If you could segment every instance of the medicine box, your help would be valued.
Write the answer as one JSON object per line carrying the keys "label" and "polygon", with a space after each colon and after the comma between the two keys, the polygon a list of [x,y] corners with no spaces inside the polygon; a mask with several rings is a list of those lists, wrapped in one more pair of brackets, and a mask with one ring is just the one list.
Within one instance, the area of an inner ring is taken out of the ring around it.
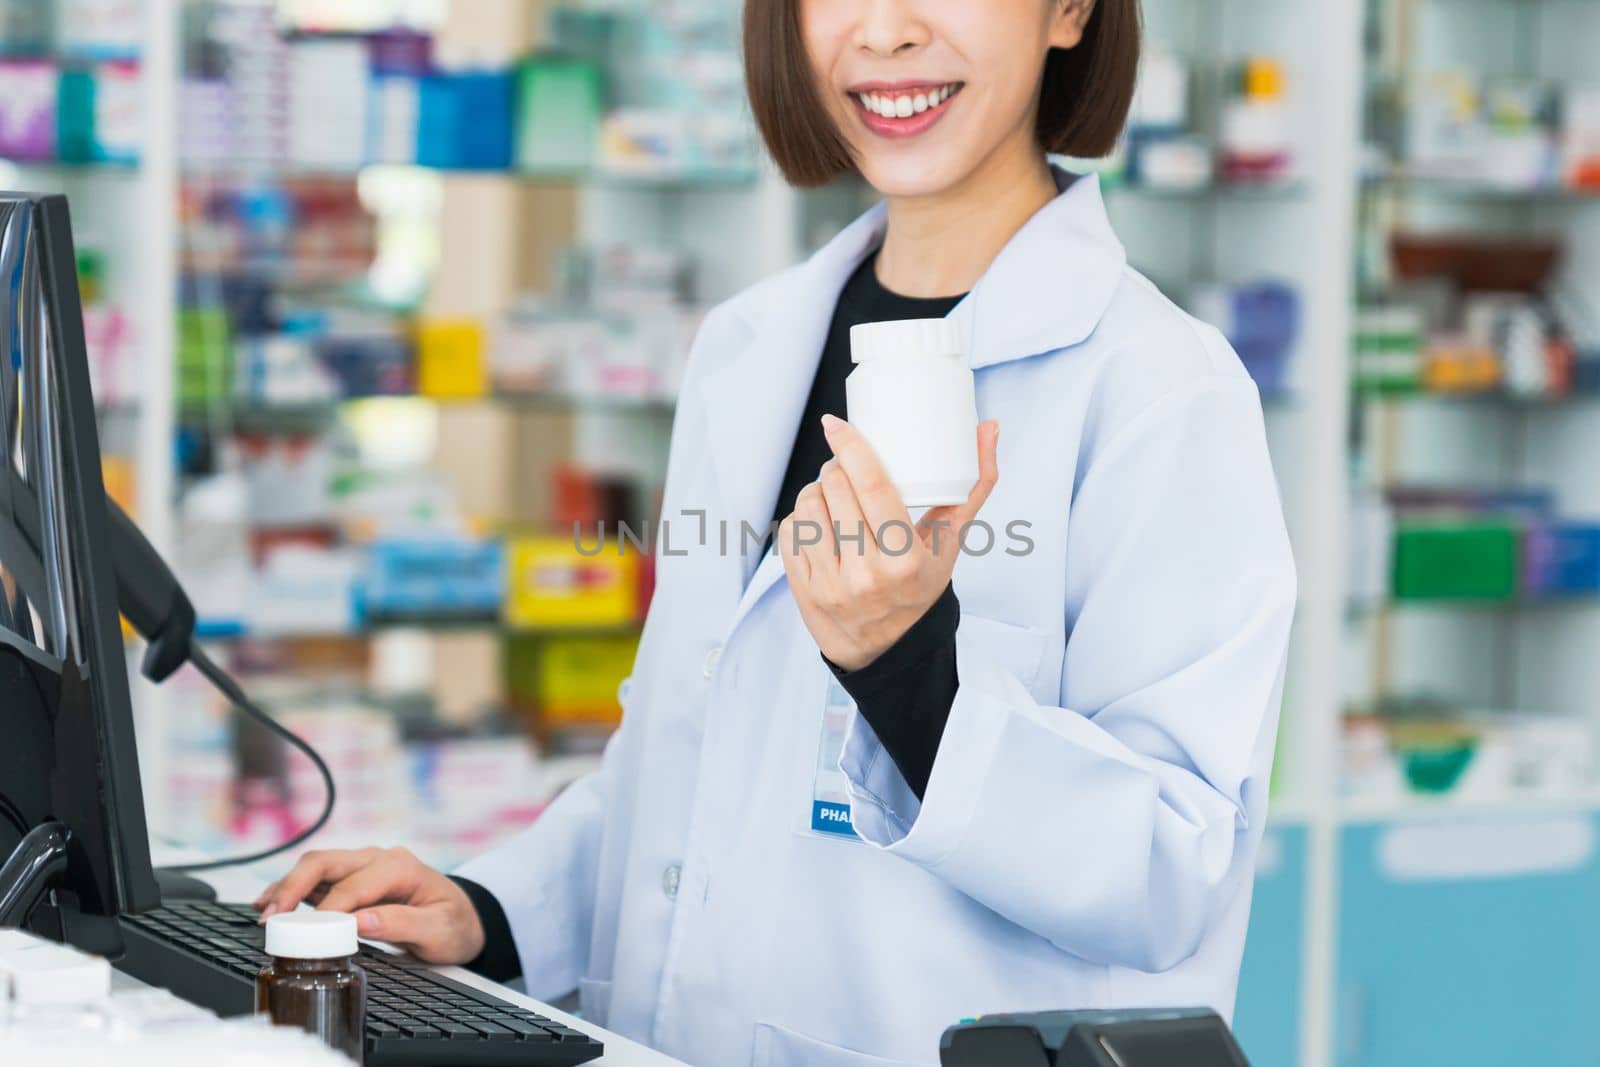
{"label": "medicine box", "polygon": [[416,160],[423,166],[447,169],[505,170],[511,168],[515,99],[514,75],[507,71],[479,71],[462,73],[432,74],[418,80]]}
{"label": "medicine box", "polygon": [[469,399],[483,396],[488,390],[488,371],[484,331],[480,321],[464,318],[425,318],[418,323],[416,335],[419,391],[422,395],[440,399]]}
{"label": "medicine box", "polygon": [[620,686],[631,672],[639,644],[637,636],[629,635],[550,637],[536,642],[530,659],[522,661],[523,676],[516,679],[512,690],[524,704],[530,695],[537,723],[546,731],[578,726],[614,727],[620,722],[622,711],[618,696]]}
{"label": "medicine box", "polygon": [[369,545],[361,586],[362,601],[367,618],[430,617],[490,618],[497,616],[503,600],[505,572],[503,546],[498,540],[432,539],[379,541]]}
{"label": "medicine box", "polygon": [[79,69],[64,70],[60,76],[58,106],[58,154],[63,161],[133,163],[138,159],[142,122],[138,65],[132,62],[116,61]]}
{"label": "medicine box", "polygon": [[1532,527],[1525,532],[1523,540],[1523,590],[1528,596],[1541,597],[1600,593],[1600,525],[1592,523],[1552,523]]}
{"label": "medicine box", "polygon": [[1510,600],[1517,592],[1518,534],[1516,526],[1502,520],[1457,523],[1402,521],[1397,530],[1394,557],[1393,589],[1396,599],[1463,599]]}
{"label": "medicine box", "polygon": [[517,164],[521,170],[545,173],[582,172],[594,163],[603,107],[603,83],[599,66],[583,58],[560,55],[541,55],[526,60],[518,69]]}
{"label": "medicine box", "polygon": [[28,59],[0,59],[0,155],[8,159],[31,160],[49,160],[56,155],[59,78],[57,68],[47,61]]}
{"label": "medicine box", "polygon": [[602,544],[591,538],[581,544],[569,536],[515,538],[508,544],[506,620],[514,626],[532,628],[597,627],[625,625],[636,619],[640,553],[629,547],[619,552],[617,544]]}
{"label": "medicine box", "polygon": [[212,306],[182,309],[178,312],[177,333],[177,398],[179,406],[190,410],[228,401],[231,396],[234,378],[229,320],[225,308]]}

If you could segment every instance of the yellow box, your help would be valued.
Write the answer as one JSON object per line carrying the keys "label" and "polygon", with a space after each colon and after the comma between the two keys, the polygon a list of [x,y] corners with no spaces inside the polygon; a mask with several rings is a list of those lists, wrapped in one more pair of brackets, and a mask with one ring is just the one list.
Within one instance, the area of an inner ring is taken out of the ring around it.
{"label": "yellow box", "polygon": [[422,319],[417,326],[418,390],[421,395],[441,399],[471,399],[487,395],[488,381],[485,334],[481,323],[475,319]]}
{"label": "yellow box", "polygon": [[571,537],[517,537],[508,542],[506,620],[515,627],[550,628],[624,625],[638,617],[638,553],[630,549],[619,554],[616,544],[608,544],[595,555],[581,554]]}
{"label": "yellow box", "polygon": [[538,715],[542,725],[553,728],[581,725],[617,726],[622,715],[617,690],[631,672],[637,652],[638,636],[623,635],[595,637],[553,637],[541,642],[538,658]]}
{"label": "yellow box", "polygon": [[1278,100],[1285,96],[1286,80],[1283,65],[1275,60],[1259,57],[1253,57],[1245,61],[1243,79],[1245,96],[1254,100]]}
{"label": "yellow box", "polygon": [[1471,345],[1436,345],[1430,347],[1425,354],[1423,380],[1425,389],[1437,392],[1479,392],[1493,390],[1501,384],[1502,362],[1495,350]]}

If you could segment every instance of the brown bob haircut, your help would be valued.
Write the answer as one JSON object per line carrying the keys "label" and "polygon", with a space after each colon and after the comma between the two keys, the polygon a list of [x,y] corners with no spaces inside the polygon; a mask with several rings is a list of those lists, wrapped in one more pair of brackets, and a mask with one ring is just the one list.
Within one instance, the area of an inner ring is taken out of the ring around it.
{"label": "brown bob haircut", "polygon": [[[801,33],[799,0],[745,0],[743,32],[745,79],[756,122],[768,149],[787,179],[794,185],[815,188],[856,169],[845,142],[822,105]],[[1038,142],[1046,152],[1084,158],[1104,156],[1112,150],[1123,127],[1133,96],[1140,50],[1139,0],[1096,0],[1081,41],[1071,50],[1053,49],[1048,55],[1042,79],[1036,131]]]}

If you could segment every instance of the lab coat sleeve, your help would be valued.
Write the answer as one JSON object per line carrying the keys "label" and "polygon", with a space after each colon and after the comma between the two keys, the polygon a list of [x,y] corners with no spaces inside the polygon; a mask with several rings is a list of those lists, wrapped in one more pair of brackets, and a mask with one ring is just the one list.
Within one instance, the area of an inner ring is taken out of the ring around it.
{"label": "lab coat sleeve", "polygon": [[1001,915],[1088,962],[1164,971],[1193,955],[1222,903],[1218,896],[1250,822],[1263,817],[1296,582],[1255,388],[1243,375],[1219,374],[1174,389],[1123,424],[1091,461],[1075,492],[1066,536],[1068,628],[1059,707],[1039,703],[1018,675],[1005,636],[963,624],[957,636],[958,690],[923,801],[911,795],[864,720],[853,717],[842,756],[857,832],[870,844],[918,864]]}
{"label": "lab coat sleeve", "polygon": [[467,862],[455,872],[490,891],[506,913],[520,961],[527,994],[543,999],[555,999],[575,989],[588,961],[607,788],[607,771],[618,736],[614,734],[601,768],[568,785],[532,825],[494,849]]}

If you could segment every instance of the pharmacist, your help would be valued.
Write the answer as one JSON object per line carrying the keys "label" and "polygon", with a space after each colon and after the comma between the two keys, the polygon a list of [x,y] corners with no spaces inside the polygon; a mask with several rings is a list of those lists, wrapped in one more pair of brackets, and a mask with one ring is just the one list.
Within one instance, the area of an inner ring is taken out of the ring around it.
{"label": "pharmacist", "polygon": [[[576,988],[586,1017],[693,1063],[834,1066],[935,1063],[941,1029],[964,1016],[995,1010],[1205,1004],[1231,1012],[1263,822],[1296,583],[1255,388],[1221,335],[1180,311],[1128,266],[1093,179],[1050,169],[1045,152],[1092,157],[1112,148],[1132,96],[1138,49],[1137,0],[748,0],[744,46],[753,111],[778,166],[799,186],[857,171],[884,199],[814,256],[713,310],[695,343],[673,433],[663,515],[672,528],[618,730],[597,773],[567,789],[528,832],[447,877],[391,850],[311,852],[258,902],[269,913],[306,901],[356,912],[362,933],[497,976],[523,975],[530,993],[550,1000]],[[976,480],[965,500],[929,511],[913,544],[900,536],[913,514],[861,431],[843,420],[852,324],[947,315],[957,324],[977,383]],[[776,518],[783,522],[770,552],[715,533]],[[815,543],[798,530],[837,523],[846,538]]]}

